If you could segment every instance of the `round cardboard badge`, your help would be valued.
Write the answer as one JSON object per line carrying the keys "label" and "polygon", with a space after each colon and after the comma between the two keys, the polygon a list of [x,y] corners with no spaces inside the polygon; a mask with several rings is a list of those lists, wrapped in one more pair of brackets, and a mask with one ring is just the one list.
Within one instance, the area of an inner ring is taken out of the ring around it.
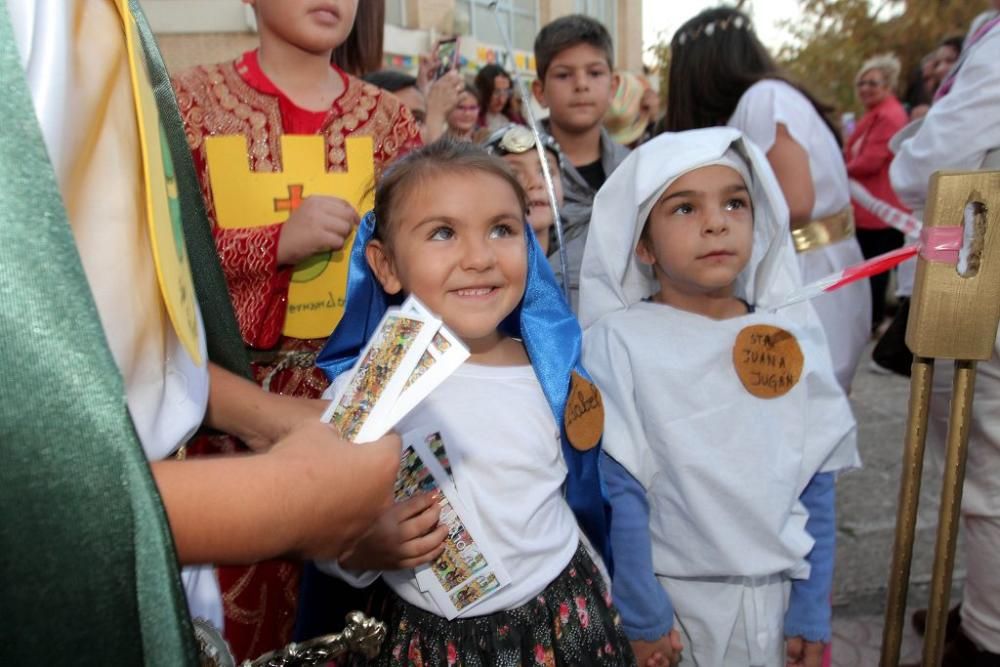
{"label": "round cardboard badge", "polygon": [[787,394],[800,380],[804,363],[804,359],[800,346],[792,333],[776,326],[761,324],[747,326],[738,333],[733,349],[733,362],[737,375],[748,392],[759,398],[766,399],[776,398]]}
{"label": "round cardboard badge", "polygon": [[602,435],[604,426],[604,412],[602,398],[600,392],[594,383],[586,379],[574,370],[571,375],[571,382],[564,415],[564,423],[568,439],[574,448],[581,451],[588,451],[597,445]]}

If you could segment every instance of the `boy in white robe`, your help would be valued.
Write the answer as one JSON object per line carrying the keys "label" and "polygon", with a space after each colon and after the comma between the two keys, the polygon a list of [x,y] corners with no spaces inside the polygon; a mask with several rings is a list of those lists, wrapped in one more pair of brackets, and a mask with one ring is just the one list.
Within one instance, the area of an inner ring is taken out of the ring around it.
{"label": "boy in white robe", "polygon": [[788,212],[776,180],[763,154],[736,129],[716,128],[658,136],[628,157],[597,196],[583,263],[579,314],[584,330],[584,363],[602,390],[605,402],[605,469],[613,507],[612,544],[629,545],[617,551],[614,596],[640,665],[678,659],[673,619],[675,611],[685,652],[697,666],[786,664],[819,665],[830,634],[829,598],[833,561],[834,472],[858,465],[854,417],[834,374],[823,329],[809,303],[767,312],[801,282],[788,230]]}
{"label": "boy in white robe", "polygon": [[[928,114],[919,125],[912,123],[899,133],[900,142],[890,169],[891,184],[902,202],[919,212],[927,205],[928,185],[933,172],[940,170],[1000,170],[1000,25],[1000,17],[994,12],[974,21],[959,61],[953,66]],[[959,626],[949,634],[942,661],[943,666],[1000,665],[1000,417],[1000,337],[996,339],[992,359],[978,364],[962,500],[962,525],[966,570]],[[928,441],[943,448],[947,431],[953,375],[952,363],[937,363],[933,379]]]}

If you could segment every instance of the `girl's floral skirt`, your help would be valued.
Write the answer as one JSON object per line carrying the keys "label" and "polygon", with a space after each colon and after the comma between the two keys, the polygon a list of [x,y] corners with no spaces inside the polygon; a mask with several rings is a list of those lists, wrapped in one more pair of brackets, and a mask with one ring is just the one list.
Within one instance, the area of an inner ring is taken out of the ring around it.
{"label": "girl's floral skirt", "polygon": [[633,654],[601,574],[582,544],[563,572],[534,599],[521,606],[489,615],[451,621],[413,606],[393,594],[385,621],[389,632],[377,664],[395,667],[445,667],[455,665],[470,667],[557,665],[589,667],[634,665]]}

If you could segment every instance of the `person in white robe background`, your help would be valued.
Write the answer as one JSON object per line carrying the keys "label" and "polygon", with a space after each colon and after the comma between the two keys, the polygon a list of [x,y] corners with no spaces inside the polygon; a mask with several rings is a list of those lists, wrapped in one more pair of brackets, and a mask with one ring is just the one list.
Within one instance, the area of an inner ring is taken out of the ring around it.
{"label": "person in white robe background", "polygon": [[[890,181],[900,200],[921,216],[926,205],[930,177],[937,170],[1000,170],[1000,34],[1000,20],[995,9],[974,21],[960,58],[942,84],[929,112],[920,122],[910,124],[899,133],[899,148],[890,168]],[[958,628],[949,636],[942,664],[946,666],[1000,665],[1000,338],[989,361],[978,364],[962,505],[962,527],[965,540],[966,573]],[[953,373],[951,362],[936,364],[927,439],[944,447]]]}

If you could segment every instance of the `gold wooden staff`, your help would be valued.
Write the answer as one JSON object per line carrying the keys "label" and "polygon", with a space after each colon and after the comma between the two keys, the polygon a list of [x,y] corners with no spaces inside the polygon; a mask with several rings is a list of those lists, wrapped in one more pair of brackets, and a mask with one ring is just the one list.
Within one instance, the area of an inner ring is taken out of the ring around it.
{"label": "gold wooden staff", "polygon": [[914,355],[894,548],[892,559],[880,666],[887,667],[898,665],[909,580],[935,359],[953,359],[955,366],[946,448],[946,457],[923,655],[923,667],[938,666],[942,659],[967,452],[969,428],[977,362],[989,360],[993,353],[1000,313],[1000,172],[956,172],[936,174],[931,178],[924,224],[925,233],[965,222],[969,256],[959,267],[943,262],[929,261],[919,258],[905,341]]}

